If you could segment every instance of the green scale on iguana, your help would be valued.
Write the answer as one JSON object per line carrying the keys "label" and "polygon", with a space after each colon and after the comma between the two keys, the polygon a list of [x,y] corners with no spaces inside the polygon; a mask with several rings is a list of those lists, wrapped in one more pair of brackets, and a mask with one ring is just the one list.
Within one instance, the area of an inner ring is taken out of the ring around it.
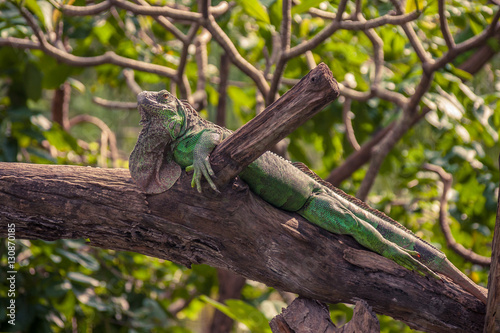
{"label": "green scale on iguana", "polygon": [[[271,204],[281,209],[298,213],[310,222],[333,233],[350,235],[363,246],[392,260],[404,267],[420,274],[439,278],[435,272],[444,274],[482,301],[486,302],[486,289],[478,286],[452,264],[441,251],[419,238],[400,224],[379,211],[323,181],[303,164],[294,164],[270,152],[266,152],[239,174],[253,192]],[[193,171],[192,186],[201,191],[201,177],[205,178],[213,189],[218,191],[210,178],[214,175],[209,162],[209,156],[213,149],[233,132],[202,119],[198,114],[187,102],[180,101],[167,91],[157,92],[141,92],[138,96],[138,107],[143,127],[131,156],[129,165],[131,176],[143,191],[150,194],[160,193],[168,190],[180,177],[182,168],[189,172]]]}

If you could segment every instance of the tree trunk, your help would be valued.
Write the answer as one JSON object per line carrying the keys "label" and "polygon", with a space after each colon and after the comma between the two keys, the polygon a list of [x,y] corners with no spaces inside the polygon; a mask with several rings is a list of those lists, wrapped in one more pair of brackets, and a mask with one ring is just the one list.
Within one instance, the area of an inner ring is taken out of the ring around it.
{"label": "tree trunk", "polygon": [[[488,281],[488,289],[489,289],[487,306],[486,321],[484,331],[486,333],[500,332],[500,194],[499,192],[498,200],[496,222],[494,231],[494,235],[492,247],[492,257]],[[499,159],[499,166],[500,164],[500,157]]]}
{"label": "tree trunk", "polygon": [[15,223],[15,238],[52,240],[68,238],[88,238],[91,245],[108,249],[130,251],[169,260],[184,265],[205,264],[230,270],[245,277],[279,289],[328,303],[353,303],[358,299],[363,299],[373,308],[374,312],[391,316],[406,323],[412,328],[433,332],[483,332],[485,305],[445,277],[439,280],[425,278],[406,270],[388,259],[364,249],[349,236],[335,235],[309,223],[298,215],[276,209],[249,191],[243,182],[235,181],[219,194],[209,192],[200,194],[190,186],[190,177],[183,173],[180,180],[167,192],[157,195],[144,195],[132,182],[128,170],[67,166],[0,163],[0,237],[7,237],[7,224]]}

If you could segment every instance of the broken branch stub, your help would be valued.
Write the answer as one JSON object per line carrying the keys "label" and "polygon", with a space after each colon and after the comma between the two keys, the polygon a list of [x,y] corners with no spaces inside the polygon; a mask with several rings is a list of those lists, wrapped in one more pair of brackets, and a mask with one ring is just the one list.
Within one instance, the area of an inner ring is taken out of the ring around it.
{"label": "broken branch stub", "polygon": [[327,65],[321,63],[304,77],[292,88],[258,115],[217,146],[211,155],[210,160],[217,177],[215,182],[218,187],[224,186],[247,166],[275,144],[284,138],[339,96],[339,90],[337,82]]}

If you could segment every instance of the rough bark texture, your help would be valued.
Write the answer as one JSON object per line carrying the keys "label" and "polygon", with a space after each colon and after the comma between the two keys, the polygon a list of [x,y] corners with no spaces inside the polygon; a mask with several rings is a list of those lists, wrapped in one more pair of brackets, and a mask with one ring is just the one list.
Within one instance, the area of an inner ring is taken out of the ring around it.
{"label": "rough bark texture", "polygon": [[329,311],[326,305],[317,301],[299,297],[293,301],[291,305],[284,309],[282,313],[273,318],[270,323],[270,326],[273,333],[314,333],[318,332],[327,333],[337,333],[338,330],[331,320]]}
{"label": "rough bark texture", "polygon": [[[487,306],[486,321],[484,331],[486,333],[500,332],[500,195],[499,193],[496,220],[492,249],[492,257],[488,281],[488,289],[489,289]],[[500,166],[500,159],[499,164]]]}
{"label": "rough bark texture", "polygon": [[215,148],[210,157],[211,164],[217,176],[215,182],[218,188],[226,184],[252,162],[327,105],[338,97],[339,93],[338,85],[327,65],[321,63],[300,80],[297,84],[245,125],[240,128],[232,135]]}
{"label": "rough bark texture", "polygon": [[157,195],[147,196],[140,192],[131,179],[128,170],[65,166],[0,163],[0,237],[7,236],[7,223],[16,223],[16,238],[53,240],[65,238],[89,238],[92,245],[108,249],[131,251],[169,260],[188,266],[192,264],[205,264],[230,270],[250,279],[309,298],[330,303],[354,303],[356,299],[363,299],[378,313],[389,315],[408,324],[412,327],[430,332],[481,332],[484,326],[485,306],[478,300],[444,277],[440,281],[419,276],[372,252],[365,250],[350,237],[331,234],[309,223],[297,215],[278,210],[251,193],[243,182],[236,181],[219,194],[211,193],[199,194],[190,187],[190,177],[183,173],[181,179],[167,192]]}
{"label": "rough bark texture", "polygon": [[271,320],[270,326],[273,333],[361,333],[375,333],[380,332],[380,323],[368,304],[361,300],[357,300],[351,320],[340,328],[337,328],[330,319],[330,314],[327,306],[320,302],[313,300],[299,297],[288,307],[280,314]]}

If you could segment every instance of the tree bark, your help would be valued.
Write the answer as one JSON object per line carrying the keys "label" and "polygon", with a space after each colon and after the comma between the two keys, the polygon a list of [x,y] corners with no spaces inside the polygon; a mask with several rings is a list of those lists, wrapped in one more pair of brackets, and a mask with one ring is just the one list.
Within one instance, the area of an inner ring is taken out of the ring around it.
{"label": "tree bark", "polygon": [[189,267],[193,264],[205,264],[230,270],[245,277],[279,289],[328,303],[353,303],[358,299],[363,299],[378,313],[391,316],[406,323],[413,328],[431,332],[482,332],[484,324],[485,305],[445,277],[440,280],[429,279],[410,272],[387,259],[363,248],[350,237],[332,234],[309,223],[298,215],[276,209],[249,191],[244,183],[237,180],[217,194],[209,192],[201,195],[190,187],[190,177],[183,173],[180,180],[167,192],[157,195],[145,195],[133,183],[127,169],[103,169],[86,167],[0,163],[0,237],[7,237],[7,224],[15,223],[15,238],[53,240],[67,238],[88,238],[91,245],[108,249],[130,251],[169,260]]}
{"label": "tree bark", "polygon": [[[500,194],[499,192],[496,221],[492,246],[492,257],[488,281],[488,291],[489,289],[487,305],[486,320],[484,331],[486,333],[500,332]],[[499,159],[499,167],[500,165],[500,157]]]}
{"label": "tree bark", "polygon": [[71,87],[70,83],[66,81],[60,87],[55,90],[54,96],[52,100],[51,111],[52,116],[52,120],[57,123],[65,130],[69,130],[69,107],[71,92]]}
{"label": "tree bark", "polygon": [[356,303],[352,318],[351,320],[340,328],[337,328],[330,318],[328,307],[324,304],[314,300],[300,297],[294,300],[292,304],[271,320],[270,326],[273,333],[315,333],[319,332],[328,333],[354,333],[358,332],[369,333],[376,333],[380,332],[380,325],[376,316],[366,302],[359,300]]}

